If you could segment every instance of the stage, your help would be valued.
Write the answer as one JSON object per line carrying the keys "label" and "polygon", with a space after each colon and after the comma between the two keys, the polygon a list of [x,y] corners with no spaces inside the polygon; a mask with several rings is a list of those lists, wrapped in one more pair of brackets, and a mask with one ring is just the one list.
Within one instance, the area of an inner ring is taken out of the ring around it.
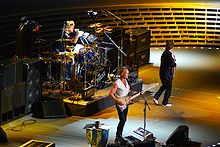
{"label": "stage", "polygon": [[[89,116],[101,111],[115,104],[114,103],[113,99],[108,95],[111,87],[111,85],[109,85],[109,86],[102,89],[97,89],[92,86],[91,86],[85,89],[87,90],[82,91],[82,94],[77,94],[73,92],[69,91],[63,91],[62,95],[58,92],[59,94],[52,93],[50,94],[44,94],[42,99],[43,99],[40,106],[38,102],[38,106],[34,109],[34,116],[42,118],[47,117],[64,117],[66,113],[66,116],[73,116],[71,115],[78,116]],[[138,92],[142,91],[143,83],[142,79],[135,79],[131,84],[131,90],[134,91],[138,91]],[[45,116],[44,114],[46,113],[42,112],[39,115],[39,109],[44,109],[41,111],[50,111],[47,109],[52,109],[53,105],[56,105],[60,111],[59,112],[56,108],[57,113],[50,114],[50,116]],[[49,108],[50,107],[51,108],[45,109],[42,106],[42,102],[44,106],[46,102]]]}
{"label": "stage", "polygon": [[[173,91],[170,100],[173,105],[173,107],[156,106],[152,100],[154,93],[158,90],[159,86],[151,89],[144,96],[148,103],[151,110],[147,110],[146,127],[148,131],[152,132],[156,139],[161,145],[165,143],[174,130],[181,125],[185,125],[189,127],[189,138],[194,141],[200,142],[202,143],[201,147],[205,147],[213,145],[220,141],[220,124],[219,126],[220,118],[219,106],[220,107],[219,93],[220,89],[219,84],[219,51],[215,52],[211,50],[200,50],[196,49],[192,50],[186,49],[177,49],[175,55],[180,59],[181,57],[186,58],[189,64],[183,64],[185,60],[178,60],[178,68],[176,71],[176,76],[173,82]],[[90,147],[85,136],[85,129],[83,129],[86,124],[98,121],[110,126],[108,143],[113,143],[115,138],[116,127],[118,123],[117,113],[113,105],[105,109],[86,117],[72,115],[64,118],[54,118],[42,119],[33,117],[32,114],[26,115],[19,119],[7,123],[1,126],[7,135],[9,143],[0,145],[3,147],[17,147],[27,142],[32,139],[41,140],[48,142],[54,142],[56,147]],[[124,129],[123,136],[128,136],[131,132],[133,130],[139,127],[143,127],[144,118],[143,115],[144,101],[141,99],[129,107],[128,118]],[[143,89],[149,88],[149,84],[159,80],[158,74],[159,70],[157,66],[146,68],[144,67],[139,70],[139,76],[143,81]],[[155,65],[159,65],[159,59],[163,49],[153,49],[151,55]],[[195,54],[201,57],[199,58],[189,58]],[[209,62],[201,63],[201,61],[211,61]],[[161,105],[162,96],[159,102]],[[214,64],[217,66],[209,66]],[[189,57],[189,52],[191,56]]]}

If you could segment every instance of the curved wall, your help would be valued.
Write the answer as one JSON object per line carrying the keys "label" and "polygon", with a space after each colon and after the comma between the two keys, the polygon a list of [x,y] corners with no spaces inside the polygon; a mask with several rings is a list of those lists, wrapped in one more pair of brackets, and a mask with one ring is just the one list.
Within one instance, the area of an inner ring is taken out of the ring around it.
{"label": "curved wall", "polygon": [[[20,17],[27,16],[42,25],[42,29],[39,37],[46,40],[49,42],[58,38],[63,25],[63,22],[68,19],[74,19],[78,28],[84,31],[93,32],[87,25],[98,22],[103,24],[103,27],[110,26],[123,26],[128,31],[136,28],[151,29],[151,46],[164,46],[165,40],[173,40],[177,46],[189,46],[193,45],[200,46],[220,46],[220,10],[217,5],[210,4],[210,5],[198,3],[183,4],[169,3],[151,3],[149,4],[141,4],[135,5],[131,4],[123,5],[116,5],[84,7],[73,7],[59,8],[43,10],[35,10],[23,13],[19,13],[2,16],[0,16],[1,20],[0,28],[1,36],[0,34],[1,43],[0,50],[4,47],[5,44],[15,41],[16,28],[18,27]],[[87,15],[87,11],[92,9],[98,12],[97,18],[93,19]],[[126,22],[127,23],[122,23],[121,19]]]}

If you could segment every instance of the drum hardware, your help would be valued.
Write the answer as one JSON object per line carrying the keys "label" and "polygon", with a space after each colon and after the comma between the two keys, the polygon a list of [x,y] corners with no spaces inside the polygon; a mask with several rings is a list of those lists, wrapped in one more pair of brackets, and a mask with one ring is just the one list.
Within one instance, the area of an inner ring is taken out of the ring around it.
{"label": "drum hardware", "polygon": [[94,95],[95,91],[94,86],[92,85],[86,86],[86,87],[85,89],[84,81],[82,82],[75,78],[75,79],[72,80],[68,82],[69,87],[73,92],[73,97],[70,99],[74,101],[75,100],[77,101],[82,99],[87,100],[93,100],[93,98],[90,98]]}
{"label": "drum hardware", "polygon": [[66,65],[67,61],[68,63],[68,59],[67,57],[71,56],[69,55],[73,55],[71,53],[61,52],[57,54],[52,54],[53,57],[56,57],[56,60],[51,60],[53,61],[57,61],[58,58],[61,62],[60,67],[61,65],[60,70],[60,74],[59,81],[57,81],[52,77],[51,72],[52,68],[51,67],[51,63],[53,62],[49,62],[48,65],[48,74],[47,74],[49,81],[45,83],[44,84],[45,87],[49,87],[51,89],[48,93],[51,95],[53,95],[56,90],[59,90],[59,94],[62,94],[63,95],[65,90],[66,90],[68,86],[66,80],[65,81]]}

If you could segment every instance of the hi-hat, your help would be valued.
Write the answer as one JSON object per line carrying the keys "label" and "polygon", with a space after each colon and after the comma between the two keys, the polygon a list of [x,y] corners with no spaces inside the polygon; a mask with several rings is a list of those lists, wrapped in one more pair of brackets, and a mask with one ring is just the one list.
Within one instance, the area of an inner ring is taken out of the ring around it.
{"label": "hi-hat", "polygon": [[102,24],[100,23],[94,23],[96,24],[91,24],[87,27],[93,28],[97,28],[102,26]]}

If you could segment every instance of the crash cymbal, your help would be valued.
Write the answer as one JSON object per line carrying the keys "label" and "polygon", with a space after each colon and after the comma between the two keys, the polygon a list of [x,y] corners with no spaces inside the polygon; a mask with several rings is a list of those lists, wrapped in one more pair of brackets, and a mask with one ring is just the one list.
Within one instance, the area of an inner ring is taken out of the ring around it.
{"label": "crash cymbal", "polygon": [[98,28],[96,29],[96,33],[102,33],[111,31],[113,28],[112,26],[107,26],[103,28]]}
{"label": "crash cymbal", "polygon": [[93,28],[97,28],[102,26],[102,24],[100,23],[94,23],[96,24],[91,24],[87,27]]}

